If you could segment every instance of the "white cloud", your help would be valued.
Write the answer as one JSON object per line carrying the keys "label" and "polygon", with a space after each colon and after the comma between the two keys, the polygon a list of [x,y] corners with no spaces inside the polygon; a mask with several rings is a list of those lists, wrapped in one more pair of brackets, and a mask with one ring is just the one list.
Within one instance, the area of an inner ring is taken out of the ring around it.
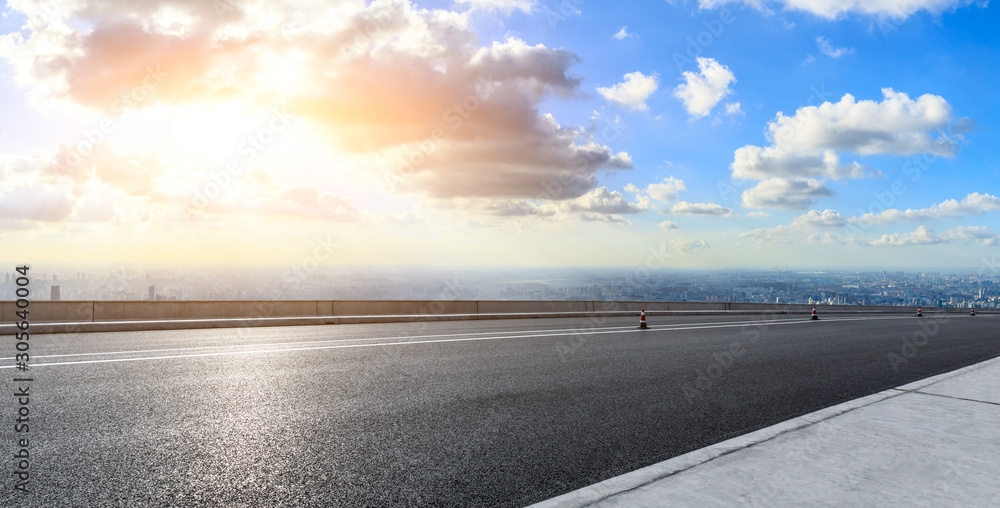
{"label": "white cloud", "polygon": [[833,196],[833,191],[826,187],[824,183],[815,179],[800,179],[772,178],[762,181],[742,194],[742,201],[745,206],[753,208],[805,209],[812,205],[816,199]]}
{"label": "white cloud", "polygon": [[[758,180],[779,179],[784,183],[780,189],[788,195],[782,197],[777,195],[778,183],[762,184],[744,194],[744,206],[753,207],[769,202],[775,202],[785,208],[806,208],[816,196],[830,195],[822,182],[815,178],[850,179],[884,175],[881,171],[856,162],[842,163],[839,152],[849,152],[861,155],[885,154],[896,155],[931,154],[939,156],[955,155],[963,132],[972,123],[967,118],[952,118],[950,105],[943,97],[927,94],[912,100],[907,94],[884,87],[882,101],[857,100],[850,94],[845,94],[839,102],[799,108],[794,115],[787,116],[780,112],[768,124],[767,133],[772,145],[765,147],[747,145],[736,150],[731,168],[733,177]],[[806,178],[814,182],[806,186]]]}
{"label": "white cloud", "polygon": [[616,214],[609,214],[585,212],[586,213],[581,214],[580,219],[585,222],[600,222],[625,225],[631,225],[632,221],[625,218],[624,216]]}
{"label": "white cloud", "polygon": [[[854,152],[864,155],[877,154],[909,155],[917,153],[930,153],[942,156],[953,156],[957,147],[954,139],[938,135],[938,131],[944,129],[954,122],[951,105],[941,96],[926,94],[914,100],[904,93],[888,88],[882,88],[883,100],[879,102],[871,100],[856,101],[852,95],[846,93],[838,103],[825,102],[818,106],[801,107],[790,117],[779,113],[768,125],[768,135],[777,151],[795,154],[816,154],[830,149]],[[952,136],[958,136],[962,133],[953,131]]]}
{"label": "white cloud", "polygon": [[725,110],[726,114],[734,116],[745,116],[745,114],[741,108],[741,102],[734,102],[732,103],[727,103],[725,106]]}
{"label": "white cloud", "polygon": [[519,199],[509,200],[487,200],[476,200],[471,203],[456,203],[456,205],[464,209],[469,209],[486,212],[491,215],[502,217],[522,217],[535,216],[546,217],[555,215],[557,211],[553,205],[542,205],[528,201]]}
{"label": "white cloud", "polygon": [[234,207],[231,212],[256,213],[262,212],[265,214],[328,221],[348,221],[357,220],[360,212],[349,199],[324,193],[313,187],[298,186],[285,189],[275,195],[266,195],[256,196],[260,200],[259,204],[250,202],[250,206]]}
{"label": "white cloud", "polygon": [[734,161],[730,167],[734,178],[743,179],[764,179],[772,177],[794,178],[799,177],[819,177],[837,179],[870,177],[880,175],[880,171],[858,163],[840,164],[840,158],[834,150],[826,150],[820,155],[789,153],[774,147],[763,147],[748,145],[734,151]]}
{"label": "white cloud", "polygon": [[[857,218],[848,219],[835,210],[812,210],[807,213],[796,217],[787,225],[781,225],[771,228],[761,228],[744,232],[740,236],[756,239],[758,248],[766,245],[789,244],[804,238],[809,243],[839,244],[844,242],[833,233],[825,233],[821,236],[813,231],[820,228],[825,229],[848,227],[850,233],[850,224],[858,222]],[[883,247],[896,246],[930,245],[954,242],[973,242],[986,246],[1000,245],[1000,235],[983,226],[972,226],[958,227],[948,230],[941,234],[935,234],[931,228],[922,224],[914,232],[885,234],[875,240],[867,241],[859,241],[849,233],[845,241],[866,245]],[[978,203],[986,203],[995,209],[1000,209],[1000,199],[988,195],[970,194],[968,198],[960,202],[953,200],[946,201],[950,206],[941,205],[918,211],[905,220],[912,220],[943,217],[954,217],[960,210],[962,214],[970,211]],[[884,224],[892,222],[887,220],[879,223]]]}
{"label": "white cloud", "polygon": [[719,216],[727,217],[735,215],[734,211],[721,205],[713,203],[693,203],[681,201],[670,208],[669,213],[685,215],[696,215]]}
{"label": "white cloud", "polygon": [[[162,24],[164,2],[113,0],[78,0],[45,17],[48,21],[1,36],[0,51],[15,79],[43,101],[70,104],[114,116],[121,97],[149,82],[159,82],[136,109],[230,101],[270,108],[278,102],[286,103],[288,113],[328,136],[331,148],[387,168],[391,189],[439,198],[464,197],[527,199],[548,191],[547,200],[573,199],[597,187],[597,170],[632,168],[629,156],[604,145],[587,129],[560,125],[553,116],[540,112],[540,104],[552,95],[570,97],[578,92],[581,80],[568,71],[580,58],[569,50],[529,44],[513,37],[481,47],[468,13],[415,7],[410,1],[344,2],[307,2],[290,10],[278,3],[183,1],[169,3],[178,22]],[[475,8],[529,10],[534,1],[466,1]],[[297,85],[287,89],[273,83],[294,78]],[[30,1],[11,8],[34,10]],[[214,7],[224,3],[229,11],[219,14]]]}
{"label": "white cloud", "polygon": [[841,243],[837,236],[830,233],[825,233],[821,236],[816,234],[812,234],[808,235],[806,239],[807,243],[814,244],[819,244],[830,245],[837,244]]}
{"label": "white cloud", "polygon": [[797,238],[795,230],[785,225],[781,225],[771,228],[761,228],[745,231],[739,235],[744,238],[748,238],[756,240],[756,247],[759,248],[767,246],[787,244],[792,242],[793,238]]}
{"label": "white cloud", "polygon": [[813,210],[794,218],[789,225],[781,225],[771,228],[761,228],[744,232],[739,236],[756,239],[758,248],[766,245],[789,244],[804,238],[808,243],[839,244],[844,241],[877,247],[928,245],[956,242],[973,242],[986,246],[1000,245],[1000,235],[983,226],[972,226],[958,227],[948,230],[941,234],[935,234],[929,226],[921,225],[913,232],[885,234],[875,240],[867,241],[859,241],[848,234],[847,239],[843,241],[832,233],[825,233],[821,236],[813,231],[819,228],[827,229],[847,227],[857,219],[848,219],[835,210],[828,209],[823,211]]}
{"label": "white cloud", "polygon": [[814,210],[793,219],[789,225],[780,225],[770,228],[760,228],[741,233],[741,237],[756,239],[758,248],[768,245],[789,244],[804,239],[809,243],[817,243],[830,244],[839,243],[839,239],[831,233],[825,233],[822,237],[812,232],[817,228],[837,228],[842,227],[848,222],[840,213],[834,210],[827,209],[822,211]]}
{"label": "white cloud", "polygon": [[672,221],[664,221],[657,224],[657,226],[665,230],[675,230],[680,228],[679,223]]}
{"label": "white cloud", "polygon": [[837,59],[845,55],[854,54],[855,52],[854,48],[835,48],[829,40],[823,37],[817,37],[816,41],[820,52],[825,55],[832,58]]}
{"label": "white cloud", "polygon": [[684,71],[683,76],[685,82],[675,88],[673,95],[682,101],[689,115],[693,117],[704,117],[710,114],[712,110],[721,100],[732,92],[729,86],[737,81],[734,74],[725,66],[710,58],[698,57],[697,61],[699,66],[699,72]]}
{"label": "white cloud", "polygon": [[615,34],[611,37],[618,40],[623,40],[627,38],[632,38],[636,35],[627,31],[627,26],[622,26],[620,30]]}
{"label": "white cloud", "polygon": [[510,13],[514,10],[519,10],[527,13],[531,13],[536,4],[535,0],[455,0],[457,4],[469,5],[476,9],[487,11],[498,11],[506,13]]}
{"label": "white cloud", "polygon": [[577,221],[628,224],[632,223],[623,216],[637,214],[645,211],[649,205],[649,200],[641,196],[634,202],[629,202],[621,192],[613,191],[601,186],[577,198],[554,203],[545,201],[517,199],[463,198],[452,198],[435,201],[434,206],[441,209],[479,212],[497,218],[534,219],[544,219],[551,224]]}
{"label": "white cloud", "polygon": [[921,225],[914,232],[898,234],[886,234],[869,244],[873,246],[901,246],[924,245],[947,243],[955,241],[964,242],[973,241],[981,245],[988,246],[1000,245],[1000,234],[992,232],[984,226],[970,227],[959,227],[951,229],[939,235],[935,234],[931,228]]}
{"label": "white cloud", "polygon": [[871,246],[895,246],[924,245],[935,244],[944,242],[928,227],[921,225],[914,232],[899,234],[886,234],[877,240],[870,242]]}
{"label": "white cloud", "polygon": [[985,226],[966,226],[951,229],[939,236],[943,241],[961,240],[973,240],[980,245],[989,246],[993,246],[1000,245],[1000,234],[992,232]]}
{"label": "white cloud", "polygon": [[828,209],[823,211],[812,210],[805,214],[797,217],[791,222],[791,226],[796,227],[842,227],[847,223],[847,219],[835,210]]}
{"label": "white cloud", "polygon": [[0,219],[51,222],[58,222],[69,218],[73,212],[76,200],[72,197],[54,187],[31,185],[32,186],[5,186],[0,196]]}
{"label": "white cloud", "polygon": [[665,177],[661,182],[648,185],[645,190],[646,194],[651,198],[657,201],[671,201],[676,199],[676,193],[687,190],[685,184],[682,180],[671,177]]}
{"label": "white cloud", "polygon": [[600,87],[596,90],[607,100],[633,110],[646,111],[648,107],[645,102],[658,88],[658,74],[647,76],[638,71],[626,74],[623,82],[616,84],[611,87]]}
{"label": "white cloud", "polygon": [[888,209],[876,214],[869,213],[851,220],[851,222],[866,224],[889,224],[902,221],[923,221],[941,218],[953,218],[968,215],[978,215],[991,211],[1000,211],[1000,197],[988,194],[972,193],[960,200],[950,199],[923,209],[908,209],[904,211],[896,209]]}
{"label": "white cloud", "polygon": [[710,248],[710,244],[704,240],[687,240],[681,239],[679,240],[665,241],[661,243],[661,251],[669,251],[682,253],[706,249]]}
{"label": "white cloud", "polygon": [[256,169],[224,186],[211,198],[205,196],[207,186],[221,187],[211,180],[218,175],[177,161],[166,163],[156,152],[116,151],[106,144],[98,143],[76,165],[66,166],[64,153],[68,148],[63,144],[55,155],[39,153],[29,159],[0,156],[0,178],[7,193],[0,192],[0,219],[72,223],[118,221],[125,223],[168,221],[174,222],[198,220],[207,216],[242,215],[259,217],[280,217],[327,221],[356,221],[364,215],[349,198],[329,194],[308,186],[284,187],[269,177],[263,170]]}
{"label": "white cloud", "polygon": [[562,206],[565,210],[609,215],[612,214],[635,214],[644,211],[644,207],[639,204],[628,202],[620,192],[608,190],[606,187],[598,187],[592,191],[578,198],[564,202]]}
{"label": "white cloud", "polygon": [[922,11],[933,13],[941,13],[969,5],[977,4],[985,8],[988,2],[983,0],[796,0],[699,0],[699,6],[706,9],[730,3],[741,3],[762,10],[767,10],[767,5],[776,4],[790,10],[800,10],[831,19],[837,18],[848,13],[856,13],[884,18],[904,19],[917,12]]}

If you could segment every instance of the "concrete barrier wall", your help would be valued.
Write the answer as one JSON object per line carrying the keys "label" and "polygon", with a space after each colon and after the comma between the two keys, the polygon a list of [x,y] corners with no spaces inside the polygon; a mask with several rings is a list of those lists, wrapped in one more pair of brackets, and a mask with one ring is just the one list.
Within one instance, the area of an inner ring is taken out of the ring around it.
{"label": "concrete barrier wall", "polygon": [[[809,312],[813,305],[796,304],[792,305],[742,303],[684,302],[527,301],[317,301],[303,301],[59,301],[32,301],[29,307],[29,322],[91,322],[195,319],[222,319],[261,318],[424,315],[429,316],[493,314],[527,314],[609,312],[637,312],[642,309],[649,311],[688,312]],[[916,313],[916,307],[891,307],[832,305],[818,305],[818,312],[885,312]],[[4,324],[19,320],[15,301],[0,302],[0,315]],[[968,313],[968,309],[944,309],[924,307],[926,313]],[[991,309],[981,309],[986,313],[998,312]]]}
{"label": "concrete barrier wall", "polygon": [[163,305],[159,305],[158,302],[123,302],[121,315],[116,317],[126,320],[151,320],[176,319],[176,305],[171,302],[167,302]]}
{"label": "concrete barrier wall", "polygon": [[[89,301],[69,302],[31,301],[29,304],[27,317],[29,322],[69,322],[92,321],[94,302]],[[2,302],[2,312],[2,319],[4,323],[8,323],[22,320],[15,313],[21,309],[17,308],[15,302]]]}
{"label": "concrete barrier wall", "polygon": [[124,320],[124,308],[125,302],[108,302],[94,302],[94,310],[93,321],[107,321]]}
{"label": "concrete barrier wall", "polygon": [[479,310],[478,313],[487,314],[523,313],[546,312],[588,312],[590,308],[589,302],[583,301],[478,301]]}
{"label": "concrete barrier wall", "polygon": [[726,303],[713,303],[705,302],[707,303],[691,302],[670,302],[668,310],[675,311],[691,311],[695,310],[710,311],[722,311],[729,310]]}
{"label": "concrete barrier wall", "polygon": [[[330,316],[330,301],[171,301],[163,302],[141,301],[125,301],[123,302],[85,302],[93,305],[93,321],[150,320],[225,318],[296,317]],[[55,304],[64,302],[37,302]]]}
{"label": "concrete barrier wall", "polygon": [[332,316],[391,315],[413,315],[472,314],[481,313],[477,309],[478,302],[474,301],[395,301],[332,301]]}
{"label": "concrete barrier wall", "polygon": [[231,318],[256,317],[286,317],[317,316],[319,311],[326,312],[326,308],[316,301],[252,301],[186,302],[175,302],[175,319]]}
{"label": "concrete barrier wall", "polygon": [[[616,304],[617,310],[637,312],[644,309],[648,311],[667,311],[671,310],[671,302],[612,302]],[[601,304],[605,302],[597,302]]]}
{"label": "concrete barrier wall", "polygon": [[739,311],[775,311],[779,310],[794,311],[804,310],[803,306],[799,305],[766,304],[765,304],[757,303],[729,303],[730,310]]}

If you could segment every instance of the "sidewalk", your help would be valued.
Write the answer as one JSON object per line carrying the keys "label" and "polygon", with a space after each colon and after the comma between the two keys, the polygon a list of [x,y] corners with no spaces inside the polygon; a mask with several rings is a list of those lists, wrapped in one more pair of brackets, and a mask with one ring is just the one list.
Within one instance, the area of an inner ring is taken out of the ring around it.
{"label": "sidewalk", "polygon": [[828,408],[662,462],[534,505],[538,507],[590,507],[840,506],[923,506],[1000,507],[1000,357],[988,361]]}

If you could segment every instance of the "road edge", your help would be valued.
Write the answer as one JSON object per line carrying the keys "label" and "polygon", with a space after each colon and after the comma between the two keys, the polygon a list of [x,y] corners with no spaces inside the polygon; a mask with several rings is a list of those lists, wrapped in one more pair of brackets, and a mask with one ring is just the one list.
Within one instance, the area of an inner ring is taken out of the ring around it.
{"label": "road edge", "polygon": [[974,371],[1000,361],[1000,356],[971,365],[926,378],[826,408],[712,445],[627,473],[531,505],[527,508],[577,508],[591,505],[616,495],[636,489],[706,463],[734,452],[766,442],[787,433],[799,430],[864,407],[935,384],[944,380]]}

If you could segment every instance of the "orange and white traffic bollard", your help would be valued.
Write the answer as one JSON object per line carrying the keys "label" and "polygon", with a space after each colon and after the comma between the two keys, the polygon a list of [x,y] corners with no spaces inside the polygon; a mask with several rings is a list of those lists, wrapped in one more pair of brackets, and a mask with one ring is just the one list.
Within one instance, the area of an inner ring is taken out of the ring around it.
{"label": "orange and white traffic bollard", "polygon": [[812,309],[811,318],[813,320],[817,320],[819,319],[817,313],[815,305]]}
{"label": "orange and white traffic bollard", "polygon": [[918,308],[917,313],[917,317],[923,317],[922,313],[921,308]]}
{"label": "orange and white traffic bollard", "polygon": [[643,308],[640,314],[640,323],[638,328],[641,329],[648,329],[645,312]]}
{"label": "orange and white traffic bollard", "polygon": [[975,310],[973,307],[970,312],[970,316],[973,316],[977,315],[975,314]]}

